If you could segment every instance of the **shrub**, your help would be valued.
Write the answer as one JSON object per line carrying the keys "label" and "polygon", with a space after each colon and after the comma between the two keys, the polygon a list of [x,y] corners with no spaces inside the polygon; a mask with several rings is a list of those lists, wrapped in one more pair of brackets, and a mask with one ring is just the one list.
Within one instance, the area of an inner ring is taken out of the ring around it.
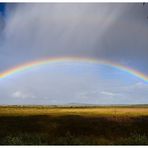
{"label": "shrub", "polygon": [[121,138],[118,142],[117,140],[117,144],[121,144],[125,145],[123,144],[128,145],[147,145],[148,143],[148,137],[144,135],[142,135],[135,133],[137,134],[130,134],[132,135],[127,138]]}

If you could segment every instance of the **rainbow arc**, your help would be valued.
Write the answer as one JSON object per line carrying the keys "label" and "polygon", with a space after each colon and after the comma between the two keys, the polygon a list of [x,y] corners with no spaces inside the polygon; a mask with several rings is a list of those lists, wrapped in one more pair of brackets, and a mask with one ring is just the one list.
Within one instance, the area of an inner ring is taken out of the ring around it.
{"label": "rainbow arc", "polygon": [[39,66],[49,64],[55,63],[68,62],[81,62],[85,63],[100,64],[105,65],[118,69],[122,71],[124,71],[141,79],[147,82],[148,82],[148,76],[139,71],[126,66],[122,65],[112,62],[104,60],[100,60],[89,58],[72,57],[59,57],[55,58],[47,58],[31,62],[23,64],[20,65],[9,69],[0,73],[0,79],[3,79],[11,75],[13,75],[17,73],[21,73],[22,72],[33,68]]}

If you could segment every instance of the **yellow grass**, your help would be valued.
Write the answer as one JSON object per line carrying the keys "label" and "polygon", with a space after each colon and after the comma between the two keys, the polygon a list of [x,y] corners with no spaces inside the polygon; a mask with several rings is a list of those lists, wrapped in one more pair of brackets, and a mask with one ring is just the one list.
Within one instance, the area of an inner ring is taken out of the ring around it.
{"label": "yellow grass", "polygon": [[115,116],[113,115],[120,116],[130,116],[134,117],[137,116],[144,116],[148,115],[148,108],[136,107],[131,108],[129,107],[106,107],[104,108],[100,107],[90,108],[92,107],[80,108],[67,108],[69,107],[63,108],[59,108],[41,107],[0,107],[0,116],[15,116],[22,115],[20,116],[37,115],[48,115],[53,116],[70,115],[75,115],[92,116]]}

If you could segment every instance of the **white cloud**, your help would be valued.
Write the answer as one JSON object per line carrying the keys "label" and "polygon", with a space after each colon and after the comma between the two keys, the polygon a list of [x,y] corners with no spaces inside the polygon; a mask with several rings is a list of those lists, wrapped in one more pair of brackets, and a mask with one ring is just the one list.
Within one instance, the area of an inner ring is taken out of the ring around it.
{"label": "white cloud", "polygon": [[21,91],[16,91],[12,93],[12,97],[14,98],[23,99],[30,99],[37,98],[33,95],[28,93],[25,93]]}
{"label": "white cloud", "polygon": [[101,94],[109,96],[114,96],[119,94],[111,92],[103,91],[99,93],[101,93]]}

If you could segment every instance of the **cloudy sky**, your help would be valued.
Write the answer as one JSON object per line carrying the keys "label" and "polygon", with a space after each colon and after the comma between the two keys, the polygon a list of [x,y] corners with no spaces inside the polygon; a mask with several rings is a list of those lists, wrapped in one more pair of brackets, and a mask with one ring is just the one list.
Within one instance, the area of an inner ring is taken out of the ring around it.
{"label": "cloudy sky", "polygon": [[[148,76],[148,40],[148,8],[147,4],[143,5],[139,3],[88,3],[79,4],[75,3],[65,3],[25,4],[21,3],[13,4],[1,4],[0,5],[0,73],[1,73],[16,66],[45,58],[64,57],[78,57],[95,59],[100,60],[111,61],[139,71]],[[113,67],[90,63],[84,63],[77,61],[66,61],[68,62],[51,63],[33,68],[4,78],[0,78],[0,104],[59,104],[78,103],[101,104],[129,104],[148,103],[148,83],[145,81],[131,74]]]}

